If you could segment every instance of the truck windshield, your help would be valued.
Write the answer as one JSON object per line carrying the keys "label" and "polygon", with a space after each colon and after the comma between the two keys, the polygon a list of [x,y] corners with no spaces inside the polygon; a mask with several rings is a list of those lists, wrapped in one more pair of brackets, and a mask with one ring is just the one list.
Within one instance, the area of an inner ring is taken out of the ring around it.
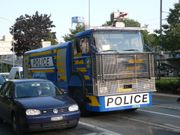
{"label": "truck windshield", "polygon": [[142,34],[138,31],[127,31],[109,30],[101,30],[103,31],[98,31],[94,32],[93,37],[94,35],[96,45],[98,52],[105,52],[110,51],[121,52],[125,52],[134,51],[143,52],[143,41],[141,35]]}

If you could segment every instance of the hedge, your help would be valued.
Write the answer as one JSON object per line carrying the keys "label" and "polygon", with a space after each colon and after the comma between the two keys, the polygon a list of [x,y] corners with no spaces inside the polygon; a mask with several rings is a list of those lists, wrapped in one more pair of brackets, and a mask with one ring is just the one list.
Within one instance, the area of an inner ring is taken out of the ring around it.
{"label": "hedge", "polygon": [[156,88],[158,92],[167,93],[176,94],[180,94],[180,77],[172,78],[174,77],[167,78],[167,77],[165,78],[161,78],[160,80],[156,80]]}

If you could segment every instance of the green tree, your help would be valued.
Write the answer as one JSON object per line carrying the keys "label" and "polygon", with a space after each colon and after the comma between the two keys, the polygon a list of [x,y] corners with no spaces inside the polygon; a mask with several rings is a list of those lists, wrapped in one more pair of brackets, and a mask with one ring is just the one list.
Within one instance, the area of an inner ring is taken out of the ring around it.
{"label": "green tree", "polygon": [[[27,51],[34,49],[40,48],[42,47],[41,42],[42,40],[46,41],[50,41],[54,44],[56,44],[56,34],[55,32],[51,32],[51,28],[55,27],[55,25],[53,25],[53,21],[49,20],[51,16],[46,14],[40,14],[37,12],[35,12],[35,14],[31,16],[26,14],[24,16],[22,15],[18,18],[17,18],[15,23],[10,29],[10,33],[14,36],[14,50],[17,56],[21,56],[22,55]],[[13,48],[11,49],[12,51],[13,49]]]}
{"label": "green tree", "polygon": [[[162,38],[162,43],[164,50],[169,50],[167,51],[175,52],[179,50],[180,50],[180,3],[176,3],[174,6],[174,9],[170,9],[169,12],[169,14],[167,18],[167,23],[169,24],[163,25]],[[158,31],[157,33],[159,33]]]}
{"label": "green tree", "polygon": [[144,43],[152,48],[157,48],[157,47],[159,44],[159,39],[158,35],[149,33],[147,30],[142,30],[141,32],[143,36],[144,42]]}
{"label": "green tree", "polygon": [[85,30],[85,26],[83,25],[78,24],[75,29],[70,29],[70,34],[67,34],[63,36],[64,41],[73,41],[74,39],[75,34],[77,33]]}

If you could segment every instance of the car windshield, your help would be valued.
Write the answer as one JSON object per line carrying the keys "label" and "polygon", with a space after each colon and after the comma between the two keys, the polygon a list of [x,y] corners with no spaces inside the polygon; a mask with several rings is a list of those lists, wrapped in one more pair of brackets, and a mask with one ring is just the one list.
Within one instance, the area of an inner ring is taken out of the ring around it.
{"label": "car windshield", "polygon": [[1,76],[6,80],[8,80],[9,74],[10,73],[0,73],[0,77]]}
{"label": "car windshield", "polygon": [[49,82],[45,82],[47,81],[43,82],[26,82],[18,83],[16,84],[15,93],[15,97],[18,98],[23,98],[34,97],[51,96],[58,96],[63,94],[63,92],[56,87],[53,83]]}
{"label": "car windshield", "polygon": [[127,31],[111,30],[101,30],[103,31],[98,31],[94,32],[93,37],[94,35],[96,45],[98,52],[105,52],[110,51],[121,52],[136,51],[143,52],[143,41],[141,35],[139,31]]}

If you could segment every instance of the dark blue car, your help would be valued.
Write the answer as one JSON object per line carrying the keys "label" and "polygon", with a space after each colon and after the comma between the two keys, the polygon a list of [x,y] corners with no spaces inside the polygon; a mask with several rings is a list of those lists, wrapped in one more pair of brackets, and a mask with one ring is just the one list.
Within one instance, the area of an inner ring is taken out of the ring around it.
{"label": "dark blue car", "polygon": [[18,135],[22,134],[27,131],[31,131],[51,129],[64,128],[75,128],[79,122],[80,113],[79,109],[77,105],[73,100],[63,93],[63,91],[58,89],[53,83],[47,80],[35,79],[26,79],[22,80],[13,80],[5,82],[1,88],[0,93],[0,121],[4,120],[8,122],[12,123],[13,131]]}

